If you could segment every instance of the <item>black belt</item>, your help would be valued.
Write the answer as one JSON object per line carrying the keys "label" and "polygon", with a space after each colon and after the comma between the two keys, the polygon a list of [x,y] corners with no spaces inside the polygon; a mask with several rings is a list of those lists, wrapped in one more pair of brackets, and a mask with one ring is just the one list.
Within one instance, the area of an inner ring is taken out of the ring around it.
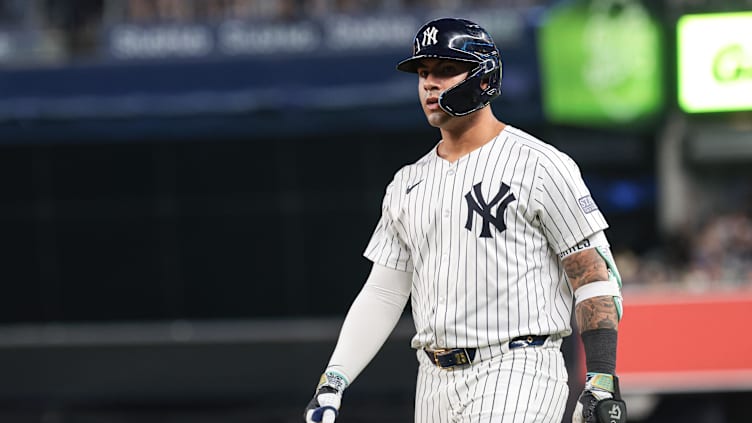
{"label": "black belt", "polygon": [[[438,367],[445,369],[450,369],[455,367],[468,365],[471,364],[476,354],[476,348],[456,348],[452,349],[442,349],[433,351],[429,350],[424,350],[431,361]],[[508,345],[510,349],[532,346],[539,346],[543,345],[548,337],[548,335],[527,335],[517,337],[511,340]]]}

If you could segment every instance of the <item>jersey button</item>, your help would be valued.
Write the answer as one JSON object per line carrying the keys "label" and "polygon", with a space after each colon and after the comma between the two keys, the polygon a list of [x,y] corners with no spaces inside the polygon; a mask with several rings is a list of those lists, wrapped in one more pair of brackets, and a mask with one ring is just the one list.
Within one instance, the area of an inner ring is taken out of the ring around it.
{"label": "jersey button", "polygon": [[443,303],[445,302],[445,298],[443,296],[438,298],[439,303]]}
{"label": "jersey button", "polygon": [[446,173],[450,176],[453,176],[455,173],[456,172],[452,169],[451,169]]}
{"label": "jersey button", "polygon": [[443,214],[444,218],[449,218],[451,214],[451,211],[449,210],[444,210]]}

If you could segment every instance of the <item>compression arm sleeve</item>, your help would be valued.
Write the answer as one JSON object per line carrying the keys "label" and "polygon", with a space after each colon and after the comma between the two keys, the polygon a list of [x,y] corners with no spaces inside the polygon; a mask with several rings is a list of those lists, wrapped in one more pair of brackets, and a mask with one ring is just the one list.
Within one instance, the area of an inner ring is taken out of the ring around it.
{"label": "compression arm sleeve", "polygon": [[411,273],[400,271],[374,264],[370,274],[364,286],[352,305],[343,323],[335,349],[330,359],[327,371],[335,371],[345,376],[349,384],[354,380],[372,359],[384,343],[396,325],[403,311],[410,293],[412,280]]}

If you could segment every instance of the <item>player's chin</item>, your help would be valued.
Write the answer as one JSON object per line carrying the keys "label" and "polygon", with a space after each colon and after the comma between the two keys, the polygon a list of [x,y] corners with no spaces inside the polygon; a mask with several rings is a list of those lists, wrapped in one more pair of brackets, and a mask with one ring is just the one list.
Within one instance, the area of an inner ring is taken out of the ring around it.
{"label": "player's chin", "polygon": [[425,110],[426,117],[428,122],[431,126],[439,128],[445,124],[449,119],[451,117],[442,110]]}

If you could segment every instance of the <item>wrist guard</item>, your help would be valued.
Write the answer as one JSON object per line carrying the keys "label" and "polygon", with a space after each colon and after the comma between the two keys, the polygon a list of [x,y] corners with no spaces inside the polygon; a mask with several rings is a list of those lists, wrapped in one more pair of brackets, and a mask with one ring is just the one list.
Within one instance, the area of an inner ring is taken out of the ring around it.
{"label": "wrist guard", "polygon": [[625,423],[627,419],[626,403],[621,398],[617,377],[613,375],[600,373],[588,373],[584,390],[579,397],[577,403],[572,421],[575,423]]}
{"label": "wrist guard", "polygon": [[322,374],[313,397],[306,407],[304,413],[304,418],[307,423],[317,422],[322,422],[329,423],[334,421],[338,415],[342,396],[344,391],[348,385],[347,379],[340,374],[332,371],[328,371]]}

